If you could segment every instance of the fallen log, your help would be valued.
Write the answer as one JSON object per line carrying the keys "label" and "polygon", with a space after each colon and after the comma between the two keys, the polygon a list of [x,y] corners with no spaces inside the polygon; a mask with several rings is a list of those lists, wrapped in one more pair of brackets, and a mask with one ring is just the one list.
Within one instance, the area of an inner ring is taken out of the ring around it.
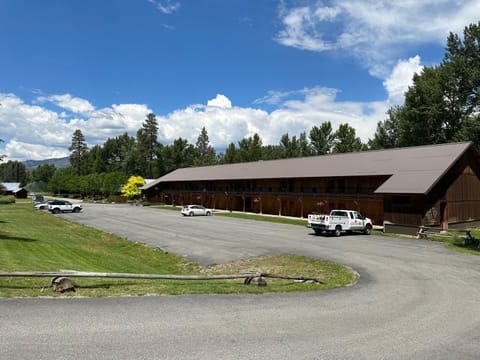
{"label": "fallen log", "polygon": [[237,279],[243,279],[259,277],[264,277],[307,282],[312,282],[324,284],[324,282],[315,278],[299,277],[265,273],[255,272],[243,273],[228,275],[182,275],[160,274],[143,274],[121,273],[89,272],[85,272],[69,270],[63,270],[58,272],[0,272],[0,277],[62,277],[62,276],[86,278],[110,278],[143,279],[185,280],[214,280]]}

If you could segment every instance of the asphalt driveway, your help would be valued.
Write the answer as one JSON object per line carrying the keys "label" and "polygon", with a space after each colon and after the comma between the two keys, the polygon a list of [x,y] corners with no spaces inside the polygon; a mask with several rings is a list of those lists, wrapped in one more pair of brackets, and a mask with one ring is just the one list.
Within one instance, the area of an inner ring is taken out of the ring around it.
{"label": "asphalt driveway", "polygon": [[336,237],[319,237],[302,227],[219,217],[183,217],[177,212],[132,206],[85,204],[84,213],[60,215],[72,220],[166,250],[206,264],[277,252],[290,252],[333,260],[352,267],[360,273],[361,279],[355,286],[326,292],[264,295],[260,296],[242,295],[164,296],[91,299],[0,299],[0,358],[11,359],[261,359],[478,359],[480,351],[480,257],[452,252],[435,242],[360,235]]}

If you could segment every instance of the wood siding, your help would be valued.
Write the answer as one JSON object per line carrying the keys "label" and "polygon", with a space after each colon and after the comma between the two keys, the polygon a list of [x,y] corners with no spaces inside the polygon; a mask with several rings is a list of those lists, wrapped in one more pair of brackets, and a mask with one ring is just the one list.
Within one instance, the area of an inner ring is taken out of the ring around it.
{"label": "wood siding", "polygon": [[328,179],[287,179],[244,181],[207,181],[168,183],[163,183],[152,189],[147,190],[144,194],[149,201],[174,205],[197,204],[217,209],[306,218],[312,212],[328,212],[333,209],[344,208],[349,208],[357,210],[369,217],[377,224],[381,224],[383,220],[383,205],[382,196],[374,194],[374,190],[385,180],[384,176],[378,177],[366,176],[364,177],[332,178]]}
{"label": "wood siding", "polygon": [[446,194],[446,199],[448,206],[447,210],[448,223],[454,223],[466,221],[476,220],[480,219],[480,180],[468,165],[463,172],[448,190]]}
{"label": "wood siding", "polygon": [[[163,203],[171,205],[199,204],[215,209],[306,218],[309,213],[328,213],[331,209],[342,208],[354,209],[371,218],[376,225],[381,225],[385,222],[408,225],[413,227],[422,225],[446,227],[450,224],[480,219],[480,169],[478,157],[472,148],[453,164],[438,182],[425,194],[376,194],[375,190],[390,178],[385,175],[318,178],[258,179],[251,180],[169,181],[161,182],[143,192],[145,198],[154,203]],[[413,173],[410,181],[416,181]]]}

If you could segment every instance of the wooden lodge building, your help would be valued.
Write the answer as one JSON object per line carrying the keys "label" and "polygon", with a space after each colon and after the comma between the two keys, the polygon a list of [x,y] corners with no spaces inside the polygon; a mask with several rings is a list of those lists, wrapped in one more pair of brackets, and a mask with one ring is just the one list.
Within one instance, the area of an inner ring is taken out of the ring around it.
{"label": "wooden lodge building", "polygon": [[393,224],[417,229],[420,225],[446,228],[455,224],[480,220],[480,154],[471,142],[446,144],[297,158],[178,169],[142,187],[143,198],[151,202],[175,205],[198,204],[215,209],[305,218],[311,212],[327,213],[332,209],[354,209],[371,218],[376,225]]}

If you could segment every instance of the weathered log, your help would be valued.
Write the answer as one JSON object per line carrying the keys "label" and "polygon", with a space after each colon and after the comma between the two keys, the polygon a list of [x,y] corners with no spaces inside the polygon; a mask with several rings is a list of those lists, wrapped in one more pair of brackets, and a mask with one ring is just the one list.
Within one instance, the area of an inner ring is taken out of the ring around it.
{"label": "weathered log", "polygon": [[0,272],[0,277],[59,277],[66,276],[70,277],[101,278],[118,278],[153,279],[176,280],[217,280],[254,278],[259,277],[265,277],[289,280],[295,280],[305,282],[309,281],[312,282],[324,284],[321,280],[314,278],[289,276],[276,274],[262,273],[257,272],[243,273],[228,275],[182,275],[160,274],[143,274],[121,273],[89,272],[85,272],[69,270],[68,271],[52,272]]}
{"label": "weathered log", "polygon": [[189,280],[211,280],[234,279],[244,278],[248,276],[260,276],[255,273],[226,275],[212,275],[208,276],[198,275],[182,275],[160,274],[143,274],[121,273],[84,272],[76,271],[63,271],[59,272],[0,272],[0,277],[59,277],[63,276],[76,277],[103,278],[129,278],[144,279]]}

